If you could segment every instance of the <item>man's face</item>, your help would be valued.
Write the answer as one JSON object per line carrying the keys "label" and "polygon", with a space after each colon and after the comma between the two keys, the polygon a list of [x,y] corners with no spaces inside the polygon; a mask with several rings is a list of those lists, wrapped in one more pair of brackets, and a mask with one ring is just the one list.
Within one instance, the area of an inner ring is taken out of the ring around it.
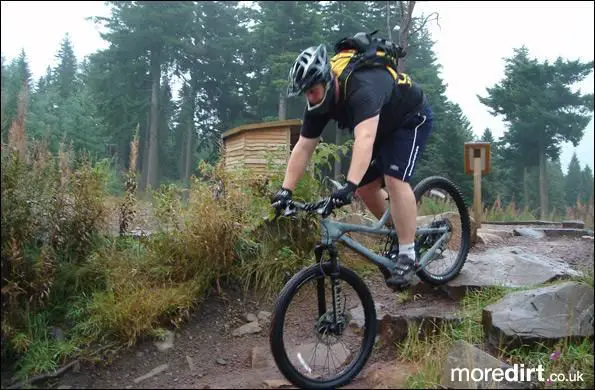
{"label": "man's face", "polygon": [[305,96],[311,106],[314,106],[320,103],[324,97],[325,91],[324,85],[321,83],[319,83],[313,86],[305,92]]}

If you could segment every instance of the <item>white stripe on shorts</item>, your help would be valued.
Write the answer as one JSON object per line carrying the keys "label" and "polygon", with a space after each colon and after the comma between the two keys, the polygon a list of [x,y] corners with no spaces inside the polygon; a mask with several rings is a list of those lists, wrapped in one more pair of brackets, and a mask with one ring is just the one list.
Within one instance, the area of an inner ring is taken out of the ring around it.
{"label": "white stripe on shorts", "polygon": [[[418,128],[425,123],[426,119],[426,115],[422,115],[423,119],[421,123],[415,127],[414,132],[414,137],[411,150],[410,155],[406,169],[404,171],[403,175],[403,179],[405,179],[405,177],[409,175],[410,176],[412,171],[415,164],[415,159],[417,156],[417,152],[419,148],[416,144],[417,132]],[[407,173],[409,170],[409,174]]]}

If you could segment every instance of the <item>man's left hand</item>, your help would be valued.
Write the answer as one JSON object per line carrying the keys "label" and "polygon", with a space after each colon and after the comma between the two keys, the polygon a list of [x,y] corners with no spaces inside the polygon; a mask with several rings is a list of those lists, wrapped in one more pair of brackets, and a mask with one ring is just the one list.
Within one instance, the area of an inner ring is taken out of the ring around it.
{"label": "man's left hand", "polygon": [[337,190],[331,195],[330,200],[336,208],[352,203],[353,195],[357,187],[353,182],[347,181],[345,186]]}

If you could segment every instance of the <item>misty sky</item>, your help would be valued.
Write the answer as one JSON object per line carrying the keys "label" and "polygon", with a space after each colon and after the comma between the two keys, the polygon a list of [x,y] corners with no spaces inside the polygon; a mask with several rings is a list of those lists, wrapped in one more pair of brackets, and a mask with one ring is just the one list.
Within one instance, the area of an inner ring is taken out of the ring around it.
{"label": "misty sky", "polygon": [[[504,57],[511,56],[514,48],[526,44],[531,57],[554,60],[558,55],[569,59],[594,60],[594,2],[496,2],[418,1],[415,10],[417,15],[438,11],[440,28],[434,21],[430,27],[435,44],[434,49],[442,68],[442,76],[447,86],[447,97],[452,101],[458,103],[471,123],[476,134],[481,134],[487,126],[491,129],[496,137],[501,136],[506,127],[501,119],[490,115],[487,108],[478,101],[476,95],[485,96],[486,87],[491,87],[504,77]],[[24,47],[35,80],[45,73],[46,66],[54,64],[54,59],[65,33],[70,33],[76,55],[78,59],[106,46],[92,22],[85,21],[85,17],[102,15],[107,16],[107,9],[101,1],[69,2],[31,2],[3,1],[1,5],[1,53],[10,62]],[[594,166],[594,130],[592,119],[585,131],[583,139],[576,149],[569,144],[564,146],[561,158],[562,167],[565,172],[574,149],[582,165]],[[582,91],[593,93],[593,73],[578,86]]]}

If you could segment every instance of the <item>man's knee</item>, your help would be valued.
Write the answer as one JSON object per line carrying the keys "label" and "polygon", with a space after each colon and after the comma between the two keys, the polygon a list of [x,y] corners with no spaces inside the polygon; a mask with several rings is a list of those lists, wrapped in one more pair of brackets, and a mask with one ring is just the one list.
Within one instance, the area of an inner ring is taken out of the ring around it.
{"label": "man's knee", "polygon": [[402,178],[397,177],[388,175],[385,176],[385,181],[386,185],[389,190],[394,190],[400,192],[408,192],[412,191],[412,189],[410,183]]}
{"label": "man's knee", "polygon": [[376,194],[381,188],[381,178],[379,178],[367,184],[361,186],[356,189],[356,196],[365,198]]}

